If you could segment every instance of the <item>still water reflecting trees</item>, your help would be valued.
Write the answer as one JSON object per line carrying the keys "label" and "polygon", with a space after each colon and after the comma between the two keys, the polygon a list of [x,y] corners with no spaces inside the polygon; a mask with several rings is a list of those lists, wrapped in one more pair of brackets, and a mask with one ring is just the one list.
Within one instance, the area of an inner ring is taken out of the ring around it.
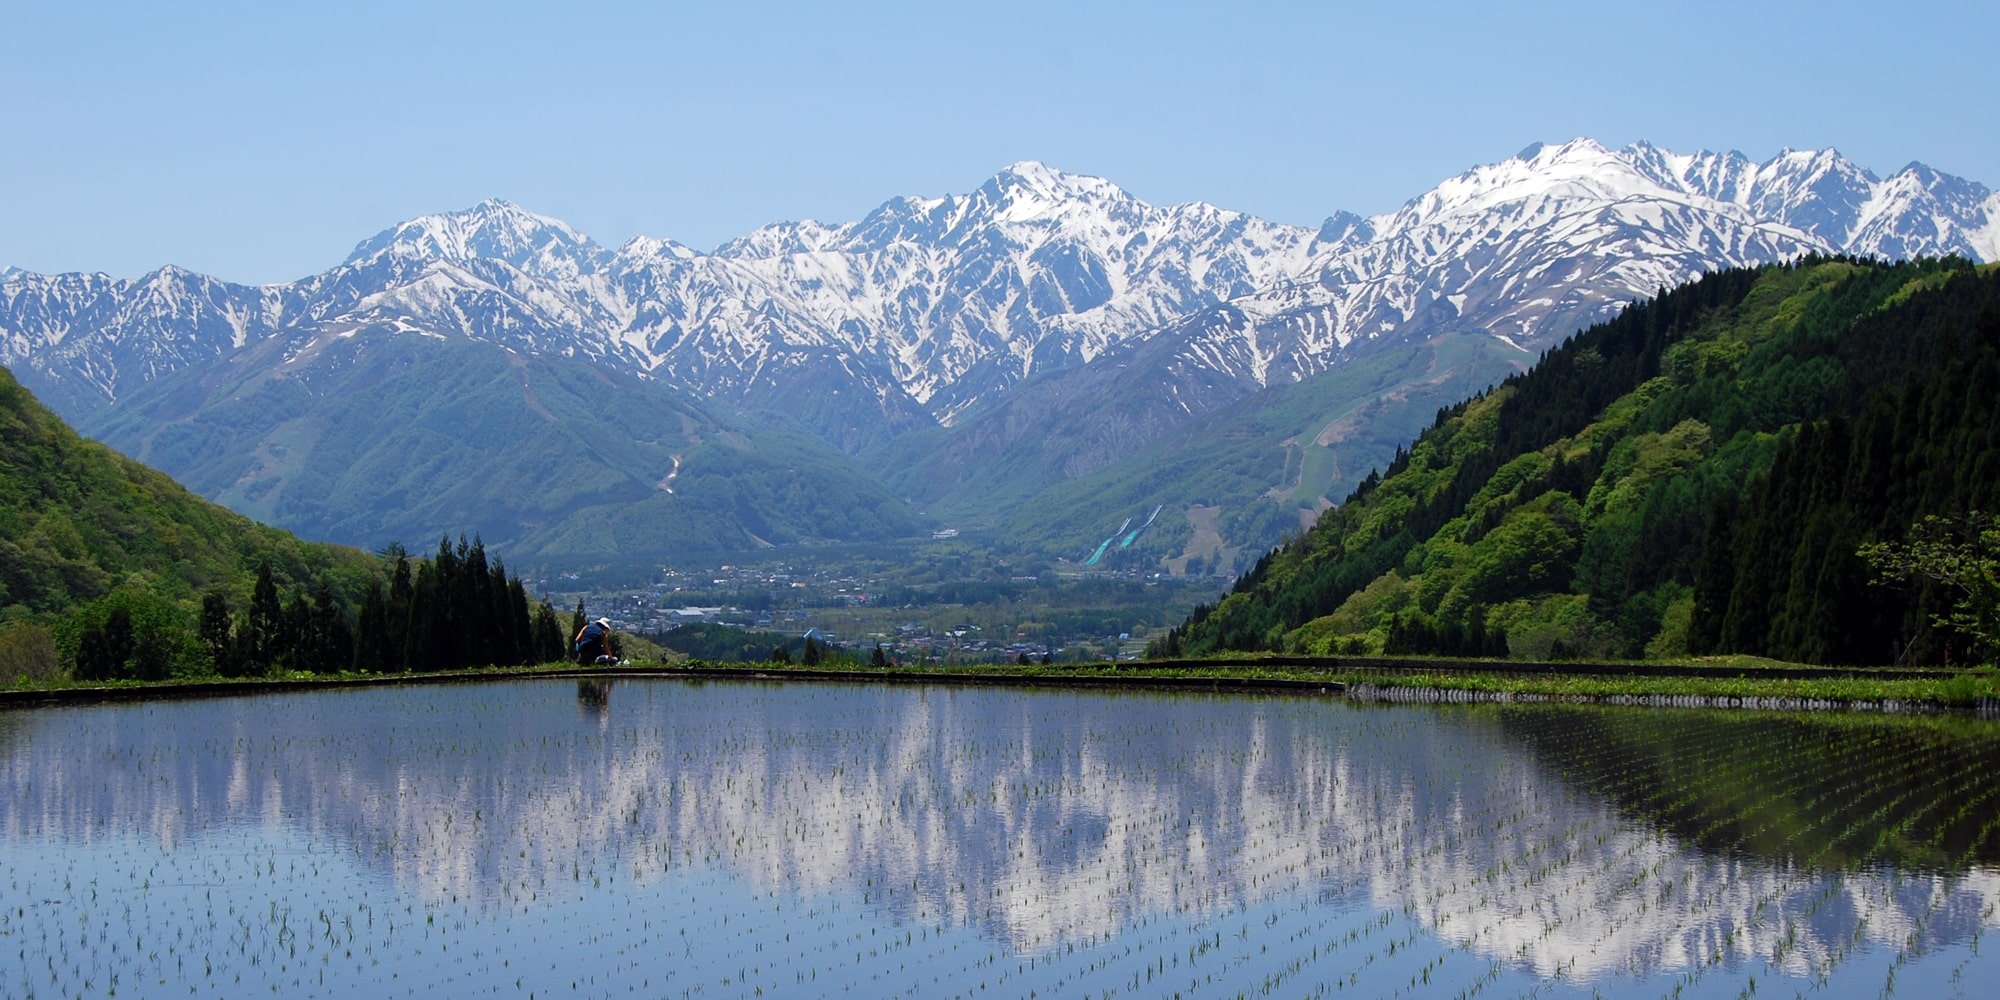
{"label": "still water reflecting trees", "polygon": [[[0,831],[13,895],[67,902],[18,911],[0,930],[14,951],[74,907],[80,880],[142,899],[165,877],[267,904],[313,898],[322,910],[398,908],[464,924],[498,983],[525,925],[545,942],[552,915],[583,916],[574,933],[615,937],[623,969],[732,995],[766,983],[790,995],[840,981],[917,994],[987,981],[1007,992],[1120,988],[1142,995],[1268,987],[1292,994],[1337,985],[1371,995],[1438,982],[1654,993],[1692,984],[1732,995],[1754,976],[1806,985],[1858,979],[1949,984],[1996,972],[1971,943],[1996,922],[2000,740],[1977,724],[1520,707],[1364,708],[1318,699],[623,681],[610,688],[550,682],[378,690],[18,713],[0,750]],[[385,934],[335,985],[414,975],[412,941]],[[558,944],[548,964],[557,974],[613,976]],[[26,953],[2,987],[67,978],[32,967]],[[256,879],[234,878],[219,854],[264,864]],[[16,861],[59,858],[66,887]],[[278,872],[281,856],[311,858],[317,873]],[[706,952],[682,944],[692,928],[715,938]],[[238,966],[266,940],[244,930]]]}

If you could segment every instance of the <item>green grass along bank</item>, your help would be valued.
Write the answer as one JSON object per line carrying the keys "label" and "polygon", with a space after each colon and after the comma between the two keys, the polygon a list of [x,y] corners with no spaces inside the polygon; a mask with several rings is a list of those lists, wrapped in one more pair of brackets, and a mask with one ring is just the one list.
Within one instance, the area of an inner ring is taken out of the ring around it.
{"label": "green grass along bank", "polygon": [[462,683],[543,678],[577,678],[580,682],[667,677],[694,680],[720,680],[1024,686],[1105,690],[1184,690],[1218,692],[1285,692],[1346,696],[1359,701],[1565,703],[1784,710],[1832,710],[1975,713],[1983,719],[2000,718],[2000,672],[1990,667],[1959,671],[1887,668],[1831,668],[1736,658],[1684,663],[1540,663],[1412,658],[1330,658],[1267,656],[1187,660],[1030,665],[968,665],[947,670],[880,668],[835,659],[814,667],[765,663],[645,662],[619,667],[582,668],[566,663],[415,673],[293,674],[266,678],[97,683],[55,680],[0,690],[0,707],[8,708],[186,697],[223,697],[388,684]]}

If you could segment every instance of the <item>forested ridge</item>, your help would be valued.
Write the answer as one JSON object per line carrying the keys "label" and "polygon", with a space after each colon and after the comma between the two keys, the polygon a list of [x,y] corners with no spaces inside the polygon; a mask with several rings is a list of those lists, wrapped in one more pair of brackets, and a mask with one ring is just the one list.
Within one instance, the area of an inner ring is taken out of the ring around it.
{"label": "forested ridge", "polygon": [[0,368],[0,681],[146,679],[453,668],[563,659],[567,633],[547,603],[529,601],[522,584],[476,542],[441,543],[434,558],[412,560],[396,546],[376,555],[343,546],[309,543],[209,503],[150,468],[78,435]]}
{"label": "forested ridge", "polygon": [[1902,543],[1925,517],[1968,520],[2000,509],[2000,271],[1953,259],[1896,263],[1824,257],[1706,276],[1658,295],[1572,337],[1528,371],[1440,413],[1432,427],[1302,536],[1265,555],[1218,604],[1203,606],[1152,646],[1154,655],[1200,655],[1223,651],[1625,657],[1737,652],[1820,663],[1963,662],[1980,654],[1969,635],[1937,626],[1954,597],[1938,582],[1887,579],[1861,554],[1864,545]]}

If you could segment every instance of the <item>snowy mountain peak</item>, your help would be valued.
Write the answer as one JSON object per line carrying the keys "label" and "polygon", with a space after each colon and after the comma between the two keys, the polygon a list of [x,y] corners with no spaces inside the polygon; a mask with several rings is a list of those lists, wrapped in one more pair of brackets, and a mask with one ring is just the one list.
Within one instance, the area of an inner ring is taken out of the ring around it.
{"label": "snowy mountain peak", "polygon": [[752,259],[768,259],[790,254],[811,253],[828,249],[845,240],[851,227],[832,227],[811,219],[792,222],[780,222],[767,225],[723,244],[714,251],[717,257]]}
{"label": "snowy mountain peak", "polygon": [[634,236],[616,251],[615,258],[626,261],[654,261],[687,260],[700,256],[699,252],[674,240],[645,236]]}
{"label": "snowy mountain peak", "polygon": [[1542,168],[1559,163],[1577,161],[1595,162],[1612,152],[1598,141],[1587,137],[1578,137],[1554,146],[1539,142],[1533,143],[1514,158]]}
{"label": "snowy mountain peak", "polygon": [[1843,157],[1836,147],[1829,146],[1819,149],[1794,149],[1790,147],[1783,147],[1768,166],[1812,173],[1822,173],[1829,170],[1847,169],[1862,170]]}
{"label": "snowy mountain peak", "polygon": [[1002,170],[981,187],[975,197],[989,202],[998,221],[1026,221],[1048,217],[1074,205],[1133,200],[1118,186],[1103,178],[1062,172],[1038,161],[1027,160],[1015,163]]}
{"label": "snowy mountain peak", "polygon": [[1069,173],[1035,160],[1022,160],[1009,165],[996,173],[993,178],[1002,188],[1025,189],[1046,197],[1051,197],[1074,193],[1083,194],[1118,190],[1115,185],[1099,177]]}
{"label": "snowy mountain peak", "polygon": [[1343,248],[1353,245],[1364,244],[1373,239],[1374,231],[1371,221],[1351,212],[1341,211],[1325,218],[1313,241],[1315,251],[1328,248]]}
{"label": "snowy mountain peak", "polygon": [[2000,195],[1978,183],[1944,174],[1915,161],[1872,187],[1871,195],[1854,213],[1846,241],[1850,249],[1878,256],[1895,257],[1955,253],[1989,261],[2000,258]]}
{"label": "snowy mountain peak", "polygon": [[489,199],[462,211],[422,216],[382,232],[356,246],[346,263],[359,264],[387,256],[422,262],[441,261],[464,263],[485,259],[503,260],[525,271],[550,275],[571,275],[590,270],[591,260],[601,252],[593,242],[560,220],[531,212],[503,199]]}
{"label": "snowy mountain peak", "polygon": [[1449,180],[1410,202],[1388,219],[1375,220],[1377,232],[1386,227],[1405,228],[1446,218],[1485,213],[1501,205],[1537,196],[1616,197],[1644,183],[1630,162],[1591,139],[1578,138],[1554,147],[1536,142],[1508,160],[1476,167]]}

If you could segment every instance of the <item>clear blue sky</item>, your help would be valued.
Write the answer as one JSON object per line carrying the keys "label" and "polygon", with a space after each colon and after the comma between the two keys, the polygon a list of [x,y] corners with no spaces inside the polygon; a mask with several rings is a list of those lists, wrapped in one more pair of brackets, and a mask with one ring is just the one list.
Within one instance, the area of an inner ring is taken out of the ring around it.
{"label": "clear blue sky", "polygon": [[1108,178],[1155,204],[1198,200],[1309,225],[1334,211],[1384,212],[1472,165],[1505,158],[1530,142],[1589,136],[1614,146],[1642,138],[1678,151],[1734,148],[1761,160],[1783,148],[1833,147],[1882,174],[1913,160],[2000,187],[1999,76],[1993,71],[2000,4],[1986,2],[1820,3],[1082,3],[520,3],[120,4],[0,0],[0,263],[40,271],[100,270],[130,278],[169,262],[239,282],[290,280],[334,265],[360,240],[399,221],[499,196],[564,220],[609,246],[643,233],[706,248],[772,220],[852,220],[893,195],[966,192],[1007,163],[1026,158]]}

